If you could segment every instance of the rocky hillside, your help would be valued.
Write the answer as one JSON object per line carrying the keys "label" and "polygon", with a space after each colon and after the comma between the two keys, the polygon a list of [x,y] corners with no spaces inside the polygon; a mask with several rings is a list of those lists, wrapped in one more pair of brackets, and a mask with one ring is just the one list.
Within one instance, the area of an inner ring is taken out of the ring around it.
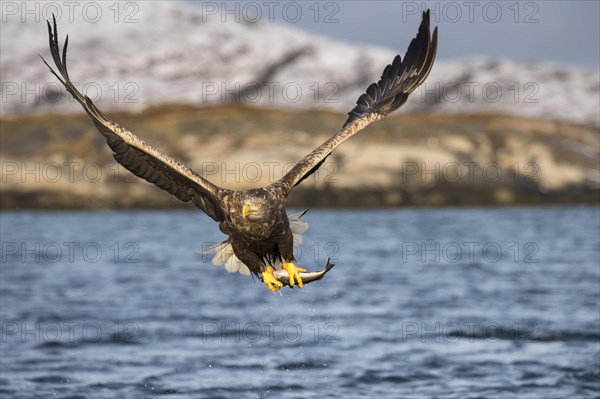
{"label": "rocky hillside", "polygon": [[[598,127],[528,118],[518,118],[499,115],[463,115],[413,114],[393,116],[375,124],[340,147],[315,175],[304,182],[293,193],[290,204],[296,206],[354,206],[443,205],[584,202],[596,202],[600,191],[600,133]],[[119,112],[112,114],[113,118],[168,154],[184,162],[216,184],[234,189],[263,185],[276,180],[297,161],[338,129],[345,116],[324,111],[291,112],[235,106],[211,108],[193,108],[186,106],[169,106],[133,113]],[[153,186],[131,175],[115,163],[106,144],[86,115],[74,115],[3,118],[1,127],[2,197],[0,204],[3,209],[30,208],[110,208],[187,206]]]}

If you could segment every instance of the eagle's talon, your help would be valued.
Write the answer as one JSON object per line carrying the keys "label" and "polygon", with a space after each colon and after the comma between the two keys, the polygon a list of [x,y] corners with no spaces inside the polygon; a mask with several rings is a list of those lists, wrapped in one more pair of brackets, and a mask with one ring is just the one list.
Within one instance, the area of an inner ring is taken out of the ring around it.
{"label": "eagle's talon", "polygon": [[287,262],[283,263],[282,268],[288,272],[289,276],[289,281],[290,287],[293,287],[297,280],[298,286],[299,288],[303,288],[303,282],[299,274],[299,273],[308,271],[306,269],[295,266],[292,262]]}
{"label": "eagle's talon", "polygon": [[268,289],[274,292],[276,292],[280,290],[280,289],[283,285],[283,283],[275,278],[273,274],[273,268],[270,266],[268,266],[265,271],[261,274],[263,282],[264,282]]}

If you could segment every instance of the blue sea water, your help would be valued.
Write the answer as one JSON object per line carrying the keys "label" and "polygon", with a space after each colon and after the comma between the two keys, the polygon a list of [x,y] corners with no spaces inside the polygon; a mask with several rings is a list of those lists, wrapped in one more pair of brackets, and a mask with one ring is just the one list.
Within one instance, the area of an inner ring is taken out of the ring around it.
{"label": "blue sea water", "polygon": [[198,251],[224,238],[210,219],[194,211],[128,212],[5,212],[1,213],[0,316],[1,321],[0,392],[1,398],[368,398],[431,397],[442,398],[591,398],[600,396],[600,212],[595,206],[374,210],[312,210],[303,217],[311,225],[297,254],[298,264],[313,270],[322,268],[330,256],[337,266],[321,281],[273,294],[253,278],[227,272]]}

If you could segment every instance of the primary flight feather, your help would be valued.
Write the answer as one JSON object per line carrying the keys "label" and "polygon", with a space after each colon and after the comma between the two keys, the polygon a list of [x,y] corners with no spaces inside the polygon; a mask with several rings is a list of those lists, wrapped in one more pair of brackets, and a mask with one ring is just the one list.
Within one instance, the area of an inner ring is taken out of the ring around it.
{"label": "primary flight feather", "polygon": [[[50,51],[58,73],[44,59],[43,61],[69,92],[83,107],[107,142],[117,162],[134,174],[170,193],[185,202],[191,202],[218,223],[221,231],[228,236],[227,240],[208,249],[216,254],[212,263],[223,263],[228,271],[259,276],[270,290],[277,291],[284,285],[303,287],[302,274],[307,282],[321,278],[324,273],[307,274],[305,269],[296,266],[293,252],[294,244],[298,245],[308,225],[299,219],[302,214],[287,215],[285,211],[286,198],[292,189],[318,169],[335,148],[373,122],[383,118],[404,104],[409,96],[428,76],[434,63],[437,46],[437,28],[430,34],[430,10],[424,12],[417,35],[411,42],[403,60],[398,54],[390,65],[386,66],[379,81],[370,85],[365,93],[361,95],[341,130],[301,160],[282,178],[266,187],[239,191],[228,190],[217,186],[176,160],[160,152],[123,127],[113,121],[98,109],[88,97],[81,94],[72,83],[68,74],[66,63],[68,36],[65,41],[61,56],[58,42],[56,20],[48,24]],[[288,278],[282,278],[283,271],[287,272]],[[325,272],[332,267],[329,262]]]}

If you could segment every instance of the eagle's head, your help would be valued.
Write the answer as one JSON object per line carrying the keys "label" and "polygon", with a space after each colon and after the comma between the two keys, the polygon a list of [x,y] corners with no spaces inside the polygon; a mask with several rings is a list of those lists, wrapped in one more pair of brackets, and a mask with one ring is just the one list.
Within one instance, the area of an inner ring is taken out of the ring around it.
{"label": "eagle's head", "polygon": [[256,197],[248,197],[243,203],[241,211],[242,217],[247,220],[259,222],[266,222],[269,218],[269,207],[267,203],[264,199]]}
{"label": "eagle's head", "polygon": [[268,192],[263,189],[253,189],[243,192],[236,192],[234,200],[231,202],[230,213],[232,222],[239,231],[256,239],[264,239],[270,235],[273,227],[280,219],[278,212],[278,204],[273,201]]}

